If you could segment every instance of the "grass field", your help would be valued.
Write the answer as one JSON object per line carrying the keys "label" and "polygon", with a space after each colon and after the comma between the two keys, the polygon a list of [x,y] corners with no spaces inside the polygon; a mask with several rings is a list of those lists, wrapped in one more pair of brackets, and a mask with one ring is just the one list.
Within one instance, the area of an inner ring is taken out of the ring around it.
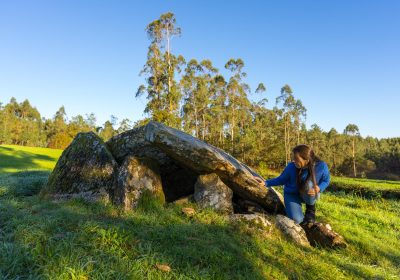
{"label": "grass field", "polygon": [[[317,206],[317,219],[330,223],[335,230],[344,236],[350,246],[345,250],[331,250],[319,248],[301,248],[289,240],[273,227],[266,235],[242,225],[231,225],[225,217],[210,210],[201,210],[191,204],[198,212],[192,219],[181,214],[181,206],[175,205],[141,204],[138,210],[124,213],[114,206],[102,204],[91,204],[78,200],[57,203],[41,199],[37,194],[45,183],[60,151],[50,151],[39,150],[38,155],[48,156],[44,162],[38,163],[35,148],[25,151],[14,146],[17,166],[3,162],[3,153],[11,160],[13,151],[0,149],[1,168],[0,177],[0,279],[371,279],[400,279],[400,200],[361,196],[356,193],[336,192],[324,192]],[[156,269],[155,264],[168,264],[172,270],[167,272]],[[18,172],[23,157],[33,165],[23,165],[23,172]],[[379,186],[380,181],[375,181],[373,186]]]}
{"label": "grass field", "polygon": [[51,149],[47,148],[29,147],[9,145],[0,145],[0,173],[6,173],[19,171],[34,170],[52,170],[54,167],[57,160],[61,154],[63,150]]}
{"label": "grass field", "polygon": [[330,188],[331,191],[343,191],[347,193],[352,193],[361,195],[365,197],[376,198],[382,197],[383,198],[400,199],[400,181],[390,181],[369,179],[355,178],[336,177],[332,177]]}

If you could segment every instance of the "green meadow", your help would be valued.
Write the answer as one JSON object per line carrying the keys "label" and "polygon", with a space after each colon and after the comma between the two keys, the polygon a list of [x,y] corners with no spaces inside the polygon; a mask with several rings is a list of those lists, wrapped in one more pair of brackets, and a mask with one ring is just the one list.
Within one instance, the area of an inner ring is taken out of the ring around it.
{"label": "green meadow", "polygon": [[63,150],[55,149],[32,147],[19,146],[11,145],[0,145],[0,173],[8,173],[20,171],[35,170],[52,170],[61,154]]}
{"label": "green meadow", "polygon": [[[209,209],[201,210],[193,204],[185,205],[195,208],[197,212],[193,218],[181,214],[182,205],[169,204],[161,205],[156,202],[141,201],[137,210],[124,212],[112,205],[99,203],[88,203],[78,199],[65,202],[54,202],[40,198],[39,193],[62,151],[49,149],[12,146],[0,146],[0,279],[372,279],[400,279],[400,200],[391,197],[365,195],[356,189],[362,188],[378,192],[382,190],[397,192],[400,188],[399,182],[343,178],[332,178],[332,185],[343,186],[323,193],[317,205],[317,219],[329,224],[346,239],[349,245],[347,249],[333,250],[321,248],[302,248],[289,240],[274,227],[268,232],[262,232],[242,224],[236,225],[230,224],[227,218]],[[172,269],[168,272],[157,269],[157,264],[166,264]]]}

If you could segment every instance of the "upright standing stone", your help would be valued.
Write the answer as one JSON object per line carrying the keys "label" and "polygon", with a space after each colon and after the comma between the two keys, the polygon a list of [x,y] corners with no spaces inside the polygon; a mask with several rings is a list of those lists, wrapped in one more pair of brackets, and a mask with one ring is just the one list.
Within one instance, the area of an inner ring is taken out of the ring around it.
{"label": "upright standing stone", "polygon": [[96,200],[97,195],[104,198],[104,194],[112,195],[115,184],[115,180],[114,176],[118,166],[113,157],[106,147],[102,139],[92,132],[86,133],[78,133],[72,142],[63,152],[50,176],[47,184],[41,192],[45,195],[51,195],[56,198],[81,197],[90,200]]}
{"label": "upright standing stone", "polygon": [[199,204],[201,208],[205,208],[209,207],[221,212],[228,213],[233,213],[232,198],[233,194],[232,190],[223,183],[220,179],[217,174],[213,173],[211,174],[201,175],[199,176],[195,185],[194,200]]}
{"label": "upright standing stone", "polygon": [[115,191],[114,200],[115,203],[123,206],[125,210],[130,210],[136,208],[140,199],[145,195],[150,196],[145,199],[155,199],[164,204],[165,200],[157,163],[151,159],[145,158],[141,158],[133,156],[129,156],[125,160],[120,168],[119,168],[117,180],[117,186]]}

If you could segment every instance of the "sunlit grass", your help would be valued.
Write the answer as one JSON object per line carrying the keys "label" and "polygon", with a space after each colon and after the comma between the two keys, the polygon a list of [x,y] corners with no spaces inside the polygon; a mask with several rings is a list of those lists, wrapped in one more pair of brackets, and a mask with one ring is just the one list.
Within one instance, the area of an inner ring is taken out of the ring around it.
{"label": "sunlit grass", "polygon": [[365,188],[367,189],[379,191],[396,190],[400,191],[400,181],[377,180],[375,179],[353,178],[342,177],[332,176],[331,184],[337,185],[341,185],[343,187],[356,189],[357,188]]}
{"label": "sunlit grass", "polygon": [[[90,204],[78,199],[59,203],[41,199],[37,194],[46,182],[49,170],[0,174],[0,279],[289,279],[397,279],[400,272],[400,202],[394,199],[366,198],[356,194],[341,192],[324,192],[317,204],[317,220],[331,224],[334,230],[344,236],[349,245],[345,250],[331,250],[319,248],[303,248],[290,241],[274,227],[266,234],[239,224],[231,224],[227,217],[210,210],[201,210],[194,204],[183,205],[196,208],[197,214],[191,218],[181,214],[181,206],[172,204],[164,205],[154,202],[151,208],[144,200],[137,210],[125,212],[115,206],[100,203]],[[168,264],[172,270],[164,273],[156,268],[155,264]]]}
{"label": "sunlit grass", "polygon": [[[0,237],[0,273],[10,278],[33,276],[51,279],[71,279],[75,277],[86,277],[92,279],[137,279],[144,277],[151,279],[239,279],[292,278],[316,279],[321,277],[328,279],[365,278],[392,279],[400,273],[398,265],[400,260],[399,245],[399,201],[367,201],[361,198],[340,195],[326,194],[319,203],[317,215],[321,220],[328,222],[345,237],[349,245],[348,249],[335,251],[318,248],[305,249],[296,245],[275,229],[265,236],[256,231],[250,231],[240,226],[230,224],[226,218],[210,210],[199,210],[194,204],[185,205],[196,208],[197,214],[192,219],[181,214],[180,206],[170,205],[150,211],[146,208],[124,213],[112,206],[101,204],[89,204],[79,200],[60,203],[40,200],[37,196],[22,197],[4,196],[0,199],[0,225],[2,229]],[[168,273],[160,271],[153,266],[158,263],[168,264],[173,270]]]}
{"label": "sunlit grass", "polygon": [[52,149],[46,148],[30,147],[10,145],[0,145],[0,173],[10,172],[15,172],[25,170],[52,170],[63,150]]}

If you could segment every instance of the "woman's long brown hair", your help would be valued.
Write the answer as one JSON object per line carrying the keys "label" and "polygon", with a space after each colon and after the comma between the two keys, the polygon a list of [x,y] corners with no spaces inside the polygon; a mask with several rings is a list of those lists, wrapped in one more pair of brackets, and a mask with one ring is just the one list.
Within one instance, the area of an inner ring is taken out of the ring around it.
{"label": "woman's long brown hair", "polygon": [[298,187],[300,192],[304,192],[306,187],[306,182],[307,184],[308,180],[312,180],[314,188],[317,184],[315,174],[315,163],[321,160],[315,155],[315,154],[313,150],[307,145],[303,144],[295,146],[292,151],[293,155],[297,153],[302,159],[307,160],[308,160],[307,168],[308,170],[308,174],[306,179],[303,183],[301,179],[302,175],[302,169],[300,168],[297,173],[297,177],[296,178]]}

